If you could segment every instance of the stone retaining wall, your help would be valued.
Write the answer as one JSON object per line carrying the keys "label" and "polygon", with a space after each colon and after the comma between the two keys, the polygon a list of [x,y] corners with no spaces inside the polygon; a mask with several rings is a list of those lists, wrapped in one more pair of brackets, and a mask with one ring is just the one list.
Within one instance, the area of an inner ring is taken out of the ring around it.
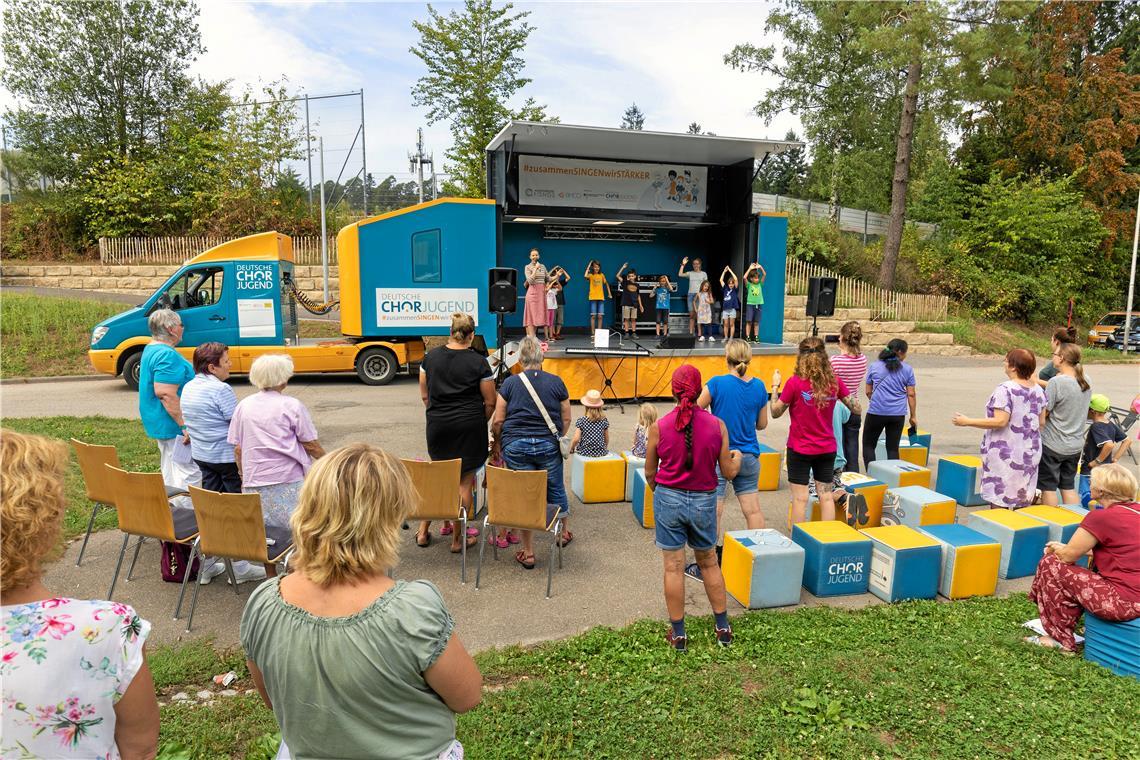
{"label": "stone retaining wall", "polygon": [[[7,286],[23,286],[80,289],[129,294],[138,297],[149,297],[181,267],[173,265],[128,265],[5,263],[0,268],[0,284]],[[323,300],[322,271],[321,266],[294,266],[294,275],[299,288],[309,296],[319,301]],[[330,266],[330,298],[339,298],[338,267]]]}

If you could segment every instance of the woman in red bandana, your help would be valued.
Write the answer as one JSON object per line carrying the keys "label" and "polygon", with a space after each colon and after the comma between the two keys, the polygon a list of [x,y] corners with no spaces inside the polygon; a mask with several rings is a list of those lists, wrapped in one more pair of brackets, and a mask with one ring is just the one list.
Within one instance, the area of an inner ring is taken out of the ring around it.
{"label": "woman in red bandana", "polygon": [[692,548],[704,580],[704,587],[715,616],[715,633],[718,646],[729,646],[732,642],[732,629],[727,619],[725,586],[715,553],[717,538],[716,493],[718,482],[717,465],[728,480],[737,475],[741,452],[729,450],[728,434],[724,423],[695,404],[702,388],[700,371],[690,365],[682,365],[672,375],[672,390],[677,406],[648,429],[645,473],[648,484],[653,489],[656,544],[663,551],[665,600],[671,624],[666,640],[677,651],[686,652],[684,580],[683,574],[686,544]]}

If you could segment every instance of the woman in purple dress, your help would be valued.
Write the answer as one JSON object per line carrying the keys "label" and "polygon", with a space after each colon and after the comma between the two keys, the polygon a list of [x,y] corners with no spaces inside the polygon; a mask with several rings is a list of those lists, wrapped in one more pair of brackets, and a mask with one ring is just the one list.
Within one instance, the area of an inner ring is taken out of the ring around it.
{"label": "woman in purple dress", "polygon": [[999,385],[990,398],[986,408],[986,417],[980,419],[968,418],[959,413],[954,416],[953,423],[957,426],[975,427],[985,430],[981,446],[982,469],[980,493],[993,507],[1012,509],[1028,506],[1034,500],[1038,467],[1042,453],[1040,432],[1046,406],[1046,396],[1031,377],[1037,364],[1033,353],[1025,349],[1013,349],[1005,356],[1005,372],[1009,380]]}

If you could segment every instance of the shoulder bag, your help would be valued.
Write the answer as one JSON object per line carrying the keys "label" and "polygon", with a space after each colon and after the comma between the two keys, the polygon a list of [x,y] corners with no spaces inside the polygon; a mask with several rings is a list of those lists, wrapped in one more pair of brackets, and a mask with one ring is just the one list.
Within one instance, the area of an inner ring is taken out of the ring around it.
{"label": "shoulder bag", "polygon": [[519,373],[520,379],[528,391],[550,431],[557,439],[561,455],[563,459],[568,458],[571,452],[571,439],[567,436],[560,436],[557,428],[552,421],[545,407],[539,398],[529,379],[524,371]]}

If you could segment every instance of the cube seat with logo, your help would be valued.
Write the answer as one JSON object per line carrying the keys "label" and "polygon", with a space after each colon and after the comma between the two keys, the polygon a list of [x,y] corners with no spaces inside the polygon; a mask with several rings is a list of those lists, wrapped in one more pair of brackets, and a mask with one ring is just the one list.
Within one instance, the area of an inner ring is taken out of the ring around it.
{"label": "cube seat with logo", "polygon": [[828,521],[797,523],[792,530],[792,540],[805,549],[805,561],[802,585],[815,595],[820,597],[863,593],[868,589],[872,541],[843,522]]}
{"label": "cube seat with logo", "polygon": [[953,499],[923,486],[906,486],[888,489],[888,496],[884,506],[883,523],[905,525],[915,528],[925,525],[942,524],[953,524],[956,520],[957,503]]}

